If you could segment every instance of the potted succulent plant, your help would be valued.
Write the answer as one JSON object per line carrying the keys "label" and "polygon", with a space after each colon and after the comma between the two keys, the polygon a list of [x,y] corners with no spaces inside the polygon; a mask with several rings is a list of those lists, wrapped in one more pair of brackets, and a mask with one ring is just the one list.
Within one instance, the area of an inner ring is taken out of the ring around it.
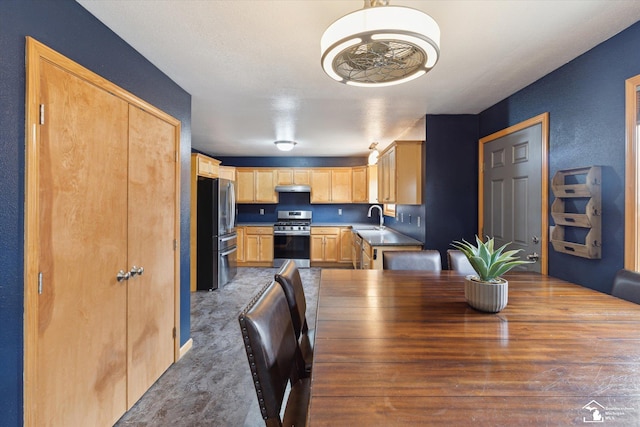
{"label": "potted succulent plant", "polygon": [[495,249],[494,244],[494,239],[487,236],[486,242],[482,242],[477,235],[475,246],[465,240],[455,241],[450,245],[464,253],[477,275],[470,275],[465,278],[465,298],[470,306],[481,311],[496,313],[506,307],[508,300],[508,282],[500,276],[517,266],[533,262],[519,259],[516,255],[520,250],[513,250],[505,251],[507,244]]}

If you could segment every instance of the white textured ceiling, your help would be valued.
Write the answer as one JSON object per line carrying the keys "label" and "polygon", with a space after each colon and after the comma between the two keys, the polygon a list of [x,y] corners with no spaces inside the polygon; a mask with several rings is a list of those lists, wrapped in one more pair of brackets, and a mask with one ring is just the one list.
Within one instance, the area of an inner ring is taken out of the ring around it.
{"label": "white textured ceiling", "polygon": [[[192,95],[192,147],[217,156],[365,156],[371,142],[378,140],[382,148],[395,139],[424,138],[424,114],[475,114],[498,102],[609,38],[640,19],[640,0],[391,0],[390,5],[413,7],[432,16],[441,27],[441,58],[432,71],[412,82],[384,88],[358,88],[337,83],[324,74],[320,65],[320,39],[325,29],[339,17],[363,7],[363,0],[78,0],[79,3]],[[295,139],[299,144],[289,153],[278,152],[272,142],[277,139]]]}

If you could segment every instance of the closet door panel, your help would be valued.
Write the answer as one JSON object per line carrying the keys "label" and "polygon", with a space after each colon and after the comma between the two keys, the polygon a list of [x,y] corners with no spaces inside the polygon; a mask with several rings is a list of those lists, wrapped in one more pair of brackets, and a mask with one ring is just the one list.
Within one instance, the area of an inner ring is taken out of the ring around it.
{"label": "closet door panel", "polygon": [[[132,406],[174,361],[174,341],[175,259],[174,243],[176,226],[176,131],[174,126],[134,106],[130,106],[129,123],[129,224],[128,241],[129,265],[132,275],[128,282],[128,407]],[[134,274],[135,268],[144,268],[141,274]]]}
{"label": "closet door panel", "polygon": [[37,337],[35,355],[35,402],[28,402],[35,410],[35,425],[71,426],[76,425],[112,425],[126,409],[126,281],[118,282],[116,276],[119,269],[126,269],[127,242],[127,103],[77,76],[41,59],[40,101],[44,107],[44,123],[39,126],[40,137],[37,150],[38,220],[37,255],[38,269],[42,277],[41,293],[37,296]]}

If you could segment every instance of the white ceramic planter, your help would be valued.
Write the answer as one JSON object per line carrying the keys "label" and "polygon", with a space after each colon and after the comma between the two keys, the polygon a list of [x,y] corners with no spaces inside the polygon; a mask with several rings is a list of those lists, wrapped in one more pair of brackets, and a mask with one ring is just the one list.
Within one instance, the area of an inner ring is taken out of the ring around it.
{"label": "white ceramic planter", "polygon": [[472,280],[472,276],[467,276],[465,280],[465,299],[470,306],[480,311],[492,313],[496,313],[505,308],[508,302],[508,282],[504,279],[499,283],[488,283]]}

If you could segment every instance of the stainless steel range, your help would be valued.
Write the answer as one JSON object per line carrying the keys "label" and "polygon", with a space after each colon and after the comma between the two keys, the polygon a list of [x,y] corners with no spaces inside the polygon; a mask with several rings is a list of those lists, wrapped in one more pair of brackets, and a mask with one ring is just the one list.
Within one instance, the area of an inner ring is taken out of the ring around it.
{"label": "stainless steel range", "polygon": [[274,257],[273,266],[279,268],[288,259],[293,259],[299,268],[306,268],[310,267],[310,228],[312,217],[312,211],[277,211],[278,222],[274,223]]}

